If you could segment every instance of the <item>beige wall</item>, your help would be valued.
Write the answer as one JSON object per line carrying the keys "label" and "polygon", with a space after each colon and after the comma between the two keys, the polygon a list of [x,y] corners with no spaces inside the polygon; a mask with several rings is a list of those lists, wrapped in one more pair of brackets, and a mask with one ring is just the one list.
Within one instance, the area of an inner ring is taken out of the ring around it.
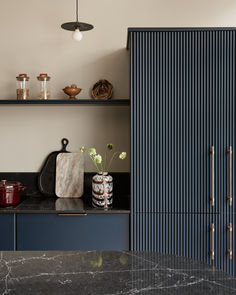
{"label": "beige wall", "polygon": [[[15,78],[18,73],[25,72],[31,76],[31,97],[36,96],[36,76],[41,72],[48,72],[52,77],[52,90],[53,98],[64,98],[61,88],[71,83],[76,83],[83,88],[81,98],[88,98],[91,85],[100,78],[108,78],[115,86],[114,98],[129,98],[129,60],[128,53],[125,49],[127,30],[128,26],[236,26],[236,0],[193,1],[189,0],[115,0],[80,0],[81,20],[92,23],[95,27],[93,31],[84,33],[84,38],[79,44],[71,40],[71,33],[60,29],[61,23],[74,20],[74,0],[0,0],[0,88],[1,94],[0,99],[15,99]],[[112,142],[121,150],[129,151],[129,111],[127,107],[120,107],[56,106],[0,106],[1,139],[0,150],[0,171],[38,171],[46,155],[50,152],[61,147],[59,142],[62,137],[68,137],[71,143],[69,149],[75,152],[81,145],[96,146],[100,152],[105,143]],[[129,171],[129,159],[125,162],[115,162],[112,171]],[[87,160],[86,167],[87,172],[94,169]]]}

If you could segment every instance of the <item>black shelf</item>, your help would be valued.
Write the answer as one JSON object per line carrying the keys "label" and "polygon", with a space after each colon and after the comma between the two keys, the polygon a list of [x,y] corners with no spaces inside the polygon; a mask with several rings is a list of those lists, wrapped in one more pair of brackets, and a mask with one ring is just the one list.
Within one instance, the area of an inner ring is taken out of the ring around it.
{"label": "black shelf", "polygon": [[90,99],[66,100],[35,100],[31,99],[33,100],[0,100],[0,105],[107,105],[112,105],[110,106],[118,105],[122,106],[126,105],[130,105],[130,100],[128,99],[113,99],[105,101],[96,100]]}

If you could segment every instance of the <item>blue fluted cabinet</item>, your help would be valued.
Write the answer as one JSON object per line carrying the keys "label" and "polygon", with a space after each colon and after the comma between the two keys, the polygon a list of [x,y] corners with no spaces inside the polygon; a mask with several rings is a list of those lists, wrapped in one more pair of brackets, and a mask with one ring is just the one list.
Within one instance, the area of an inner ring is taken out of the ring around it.
{"label": "blue fluted cabinet", "polygon": [[235,275],[236,271],[235,238],[235,160],[235,90],[236,68],[236,28],[191,28],[187,29],[130,28],[128,34],[128,45],[130,53],[131,87],[131,151],[132,191],[131,242],[133,250],[152,250],[164,253],[171,253],[188,257],[206,262]]}

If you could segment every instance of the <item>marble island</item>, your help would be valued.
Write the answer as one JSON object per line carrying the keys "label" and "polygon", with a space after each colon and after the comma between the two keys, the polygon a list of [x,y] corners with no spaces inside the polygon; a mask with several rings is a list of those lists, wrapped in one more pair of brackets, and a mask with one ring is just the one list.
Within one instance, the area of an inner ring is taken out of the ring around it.
{"label": "marble island", "polygon": [[98,252],[78,252],[1,252],[0,271],[0,294],[58,294],[83,294],[109,295],[128,294],[179,294],[183,295],[188,294],[194,295],[199,294],[203,295],[218,294],[236,294],[236,279],[210,266],[181,257],[154,253],[134,252],[125,252],[121,251],[113,252],[104,251]]}

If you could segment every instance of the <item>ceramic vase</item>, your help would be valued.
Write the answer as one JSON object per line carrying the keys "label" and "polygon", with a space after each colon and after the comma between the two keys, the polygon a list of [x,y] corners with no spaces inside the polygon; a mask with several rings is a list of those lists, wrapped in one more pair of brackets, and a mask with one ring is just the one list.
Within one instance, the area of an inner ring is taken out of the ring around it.
{"label": "ceramic vase", "polygon": [[93,175],[92,184],[92,202],[94,207],[107,209],[111,207],[112,207],[113,199],[113,178],[106,172],[102,172],[104,173],[99,173],[94,176]]}

